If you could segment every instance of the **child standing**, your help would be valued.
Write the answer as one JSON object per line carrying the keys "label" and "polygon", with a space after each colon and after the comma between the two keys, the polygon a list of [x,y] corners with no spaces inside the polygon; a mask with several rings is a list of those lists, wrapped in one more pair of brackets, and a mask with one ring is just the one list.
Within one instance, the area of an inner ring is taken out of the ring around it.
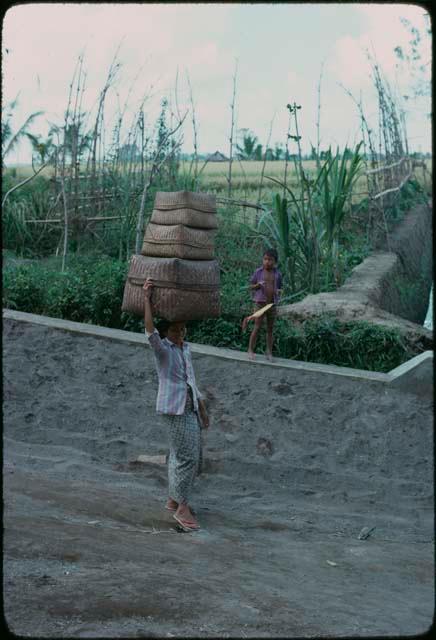
{"label": "child standing", "polygon": [[253,300],[255,304],[255,312],[270,302],[274,305],[261,316],[253,318],[249,316],[243,320],[243,330],[246,326],[249,319],[254,319],[255,325],[249,339],[248,356],[251,360],[255,360],[255,348],[259,330],[262,324],[264,315],[266,316],[267,326],[267,348],[266,355],[268,359],[272,361],[273,336],[273,328],[277,312],[276,305],[279,302],[282,288],[282,276],[280,272],[277,268],[278,255],[274,249],[267,249],[263,255],[262,266],[255,270],[250,279],[250,288],[253,293]]}

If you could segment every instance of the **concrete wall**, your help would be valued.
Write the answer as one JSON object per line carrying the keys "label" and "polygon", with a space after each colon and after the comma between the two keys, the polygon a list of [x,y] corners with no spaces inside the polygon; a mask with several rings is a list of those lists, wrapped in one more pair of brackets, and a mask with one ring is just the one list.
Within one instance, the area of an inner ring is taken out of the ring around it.
{"label": "concrete wall", "polygon": [[[209,362],[206,369],[215,371],[218,367],[222,367],[222,374],[230,380],[241,367],[247,366],[246,373],[242,373],[242,378],[255,370],[260,375],[255,379],[265,381],[265,376],[273,376],[272,370],[295,372],[300,377],[306,377],[308,385],[312,385],[316,388],[321,380],[335,386],[342,380],[354,380],[365,384],[380,385],[380,391],[390,388],[399,389],[422,397],[433,398],[433,353],[428,351],[415,357],[388,373],[375,372],[344,367],[276,358],[271,363],[264,357],[258,356],[256,362],[249,361],[247,353],[230,349],[190,343],[194,360],[205,360]],[[3,319],[7,322],[34,324],[57,330],[130,344],[149,346],[145,334],[114,329],[22,312],[3,308]],[[228,369],[226,363],[231,365]]]}
{"label": "concrete wall", "polygon": [[298,322],[328,312],[334,312],[342,321],[355,320],[364,320],[395,327],[423,341],[424,348],[431,349],[433,342],[433,333],[422,326],[426,315],[433,274],[432,269],[432,206],[423,203],[410,210],[389,238],[389,250],[376,251],[355,268],[343,286],[334,292],[310,295],[300,302],[279,308],[279,315],[288,317]]}

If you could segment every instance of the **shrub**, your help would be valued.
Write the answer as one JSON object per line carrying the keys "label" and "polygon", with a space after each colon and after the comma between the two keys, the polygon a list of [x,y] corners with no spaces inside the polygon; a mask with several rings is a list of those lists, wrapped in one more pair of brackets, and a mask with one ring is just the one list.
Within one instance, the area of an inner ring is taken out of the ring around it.
{"label": "shrub", "polygon": [[81,260],[76,258],[70,261],[68,270],[64,273],[59,273],[59,259],[51,259],[39,262],[35,261],[23,264],[12,260],[7,262],[3,275],[3,306],[14,309],[82,322],[92,322],[109,326],[118,326],[119,322],[120,308],[125,275],[127,267],[124,263],[108,260],[99,261],[94,257]]}
{"label": "shrub", "polygon": [[[335,365],[382,372],[387,372],[404,362],[415,354],[396,329],[359,321],[342,323],[329,313],[297,325],[284,318],[277,318],[274,329],[274,352],[277,356],[289,359]],[[240,322],[223,318],[217,318],[190,323],[188,330],[188,340],[195,342],[245,351],[248,347],[250,328],[243,334]],[[260,354],[266,349],[265,330],[260,331],[256,349]]]}
{"label": "shrub", "polygon": [[[58,273],[60,259],[51,259],[41,262],[18,263],[8,257],[3,272],[3,306],[23,311],[138,332],[144,331],[143,319],[121,312],[122,296],[128,267],[127,263],[101,256],[76,257],[69,260],[67,273]],[[385,372],[394,368],[416,354],[405,342],[397,330],[364,322],[354,322],[342,323],[332,315],[326,314],[298,325],[283,317],[277,318],[274,330],[274,353],[280,357]],[[251,326],[242,333],[241,322],[244,315],[234,307],[229,311],[230,306],[240,299],[240,291],[235,293],[232,289],[240,280],[231,281],[230,275],[222,291],[222,317],[193,322],[188,324],[188,339],[193,342],[247,351]],[[266,347],[264,327],[258,337],[257,352],[264,352]]]}
{"label": "shrub", "polygon": [[12,309],[32,313],[41,314],[45,313],[45,293],[47,286],[47,274],[37,265],[30,264],[12,265],[3,268],[3,281],[2,300],[3,306]]}

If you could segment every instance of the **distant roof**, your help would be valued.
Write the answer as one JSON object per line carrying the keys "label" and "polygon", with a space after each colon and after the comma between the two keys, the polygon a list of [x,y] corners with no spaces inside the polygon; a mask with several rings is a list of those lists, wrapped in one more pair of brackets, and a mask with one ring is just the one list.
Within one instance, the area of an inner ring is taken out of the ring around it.
{"label": "distant roof", "polygon": [[228,161],[228,159],[224,154],[217,150],[218,151],[216,151],[208,157],[208,161]]}

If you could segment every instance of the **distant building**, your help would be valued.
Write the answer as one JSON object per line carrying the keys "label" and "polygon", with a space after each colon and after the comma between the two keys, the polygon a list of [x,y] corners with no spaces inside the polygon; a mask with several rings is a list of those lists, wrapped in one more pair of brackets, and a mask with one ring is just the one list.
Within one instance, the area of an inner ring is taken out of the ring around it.
{"label": "distant building", "polygon": [[218,151],[215,151],[214,153],[210,155],[207,159],[208,162],[222,162],[230,160],[222,153]]}

